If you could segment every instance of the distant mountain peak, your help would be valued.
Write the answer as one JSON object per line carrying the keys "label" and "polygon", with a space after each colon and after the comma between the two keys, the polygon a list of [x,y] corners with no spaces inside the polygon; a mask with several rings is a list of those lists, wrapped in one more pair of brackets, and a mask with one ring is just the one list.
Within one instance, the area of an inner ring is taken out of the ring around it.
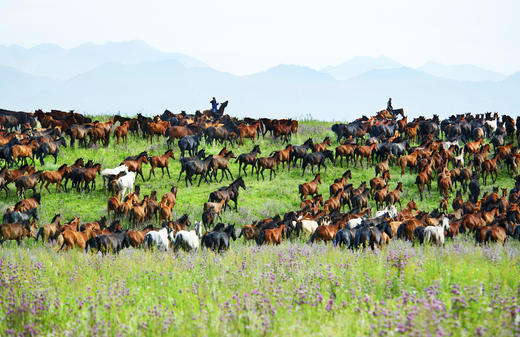
{"label": "distant mountain peak", "polygon": [[469,81],[473,82],[488,81],[500,81],[505,79],[506,75],[493,71],[485,69],[469,64],[447,65],[431,61],[429,61],[417,68],[419,70],[435,76],[461,81]]}
{"label": "distant mountain peak", "polygon": [[371,56],[358,56],[338,65],[325,67],[322,72],[329,74],[339,80],[344,80],[358,76],[366,72],[373,70],[390,69],[403,67],[403,65],[396,61],[388,57],[384,56],[373,57]]}
{"label": "distant mountain peak", "polygon": [[109,42],[99,44],[88,42],[70,49],[65,49],[55,44],[46,43],[29,48],[25,48],[17,46],[0,46],[0,65],[6,65],[34,75],[60,79],[67,79],[91,70],[105,63],[113,62],[124,64],[132,64],[170,60],[174,60],[186,67],[208,67],[202,62],[185,54],[163,52],[140,40],[130,40],[132,41]]}

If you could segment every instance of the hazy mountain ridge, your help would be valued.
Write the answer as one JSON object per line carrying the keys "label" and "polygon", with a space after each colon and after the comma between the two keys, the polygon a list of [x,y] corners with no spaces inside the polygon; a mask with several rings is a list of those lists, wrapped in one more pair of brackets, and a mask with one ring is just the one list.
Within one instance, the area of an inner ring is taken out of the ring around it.
{"label": "hazy mountain ridge", "polygon": [[[119,113],[132,115],[137,113],[156,114],[167,108],[173,111],[202,109],[209,108],[209,100],[213,96],[220,100],[230,99],[229,113],[237,116],[266,117],[287,117],[302,118],[309,114],[320,120],[348,120],[383,109],[389,96],[394,98],[394,107],[402,107],[412,116],[435,113],[445,116],[453,113],[495,111],[517,114],[515,99],[520,87],[520,72],[499,81],[459,81],[438,76],[400,65],[392,68],[368,70],[352,78],[340,80],[328,73],[301,66],[280,65],[256,74],[245,76],[237,76],[207,67],[190,66],[178,58],[150,60],[139,52],[132,53],[124,52],[125,57],[113,56],[117,61],[104,62],[86,71],[64,80],[32,75],[10,67],[0,66],[0,107],[18,110],[32,111],[38,108],[49,109],[54,108],[66,110],[73,109],[90,114]],[[53,45],[38,47],[53,54]],[[80,55],[83,48],[89,49],[88,44],[75,49]],[[135,62],[141,58],[146,58],[144,62]]]}

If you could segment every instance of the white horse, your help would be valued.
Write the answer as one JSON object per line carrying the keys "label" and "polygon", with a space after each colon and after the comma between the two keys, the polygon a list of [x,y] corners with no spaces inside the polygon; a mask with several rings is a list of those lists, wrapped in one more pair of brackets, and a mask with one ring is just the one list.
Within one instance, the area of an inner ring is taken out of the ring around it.
{"label": "white horse", "polygon": [[302,230],[304,231],[307,236],[312,235],[315,231],[317,229],[318,225],[329,225],[331,221],[326,221],[322,219],[321,222],[319,219],[318,221],[310,219],[303,219],[301,220],[300,221]]}
{"label": "white horse", "polygon": [[364,217],[357,217],[359,218],[355,218],[348,221],[347,222],[345,226],[346,229],[351,229],[355,228],[361,224],[364,219]]}
{"label": "white horse", "polygon": [[174,251],[178,251],[179,247],[186,251],[195,251],[199,249],[200,245],[200,238],[202,235],[202,227],[200,223],[196,222],[194,226],[194,230],[188,231],[182,230],[176,233],[173,243],[173,247]]}
{"label": "white horse", "polygon": [[455,145],[458,149],[459,147],[459,141],[457,140],[453,141],[445,141],[441,143],[441,145],[446,151],[450,149],[450,147]]}
{"label": "white horse", "polygon": [[127,174],[119,178],[118,179],[116,183],[117,187],[121,192],[121,199],[122,201],[127,191],[131,193],[134,189],[135,179],[136,177],[134,172],[128,172]]}
{"label": "white horse", "polygon": [[497,119],[492,119],[494,120],[486,120],[484,124],[485,124],[486,127],[494,133],[496,133],[495,132],[497,128]]}
{"label": "white horse", "polygon": [[105,186],[107,186],[107,180],[109,176],[115,176],[122,172],[124,172],[128,174],[128,168],[125,164],[122,165],[112,169],[104,169],[101,171],[101,175],[103,178],[104,187]]}
{"label": "white horse", "polygon": [[464,157],[464,149],[463,147],[459,155],[453,157],[453,162],[455,167],[463,167],[465,166]]}
{"label": "white horse", "polygon": [[386,207],[382,210],[376,212],[375,217],[376,218],[381,217],[386,215],[384,214],[388,214],[388,215],[391,219],[395,219],[397,217],[398,213],[398,211],[395,205],[391,205],[390,208]]}
{"label": "white horse", "polygon": [[170,242],[172,239],[171,229],[169,227],[165,227],[158,231],[151,231],[146,234],[143,243],[145,250],[146,248],[150,249],[153,245],[159,249],[163,249],[168,252]]}
{"label": "white horse", "polygon": [[442,246],[445,244],[445,239],[444,230],[448,231],[450,227],[449,226],[449,219],[444,216],[439,220],[439,223],[435,226],[427,226],[424,230],[424,244],[434,241],[437,245]]}

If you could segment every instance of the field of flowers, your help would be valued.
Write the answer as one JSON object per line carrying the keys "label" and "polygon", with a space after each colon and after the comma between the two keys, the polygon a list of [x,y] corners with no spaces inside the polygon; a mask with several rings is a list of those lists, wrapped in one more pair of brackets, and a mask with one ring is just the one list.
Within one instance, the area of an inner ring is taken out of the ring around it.
{"label": "field of flowers", "polygon": [[277,336],[317,335],[322,336],[395,335],[418,336],[511,336],[520,334],[520,288],[519,243],[510,241],[504,245],[476,246],[471,238],[460,237],[443,247],[424,246],[412,247],[409,243],[394,241],[382,251],[353,251],[336,249],[329,245],[309,245],[298,242],[287,242],[277,247],[260,247],[234,242],[230,251],[221,255],[205,251],[191,254],[127,249],[118,256],[91,255],[76,251],[57,254],[52,248],[25,242],[20,249],[9,243],[0,248],[0,336],[52,335],[57,336],[145,336],[174,335],[221,336],[226,335]]}

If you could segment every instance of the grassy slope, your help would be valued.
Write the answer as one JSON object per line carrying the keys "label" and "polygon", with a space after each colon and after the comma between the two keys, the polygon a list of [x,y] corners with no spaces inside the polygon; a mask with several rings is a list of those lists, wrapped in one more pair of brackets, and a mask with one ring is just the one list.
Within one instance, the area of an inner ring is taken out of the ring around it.
{"label": "grassy slope", "polygon": [[[271,182],[267,178],[266,182],[258,181],[249,174],[245,179],[247,189],[240,192],[238,213],[229,212],[224,216],[224,220],[242,225],[250,223],[253,218],[265,217],[299,208],[298,185],[314,177],[308,170],[305,177],[301,177],[301,169],[293,169],[289,172],[281,170]],[[148,194],[153,190],[157,190],[159,197],[169,191],[171,184],[179,185],[178,202],[174,210],[176,214],[189,213],[195,220],[200,220],[202,205],[207,200],[209,193],[231,182],[225,180],[221,183],[213,182],[209,184],[202,182],[201,186],[186,187],[183,180],[176,182],[181,167],[179,162],[180,152],[175,144],[175,160],[170,159],[170,172],[173,179],[162,178],[160,170],[156,171],[156,176],[148,180],[150,168],[149,164],[143,164],[143,172],[146,179],[144,183],[140,177],[136,180],[142,189],[142,195]],[[50,157],[43,168],[37,162],[37,169],[54,170],[64,163],[71,164],[79,157],[101,163],[103,168],[112,168],[118,166],[125,157],[147,150],[150,155],[162,155],[166,149],[166,140],[162,136],[158,143],[155,137],[152,144],[140,138],[136,139],[130,137],[127,145],[117,146],[112,138],[109,147],[79,148],[62,148],[56,165]],[[55,193],[52,189],[50,194],[46,191],[42,190],[42,199],[41,218],[43,222],[49,222],[54,214],[60,212],[66,218],[79,215],[84,222],[97,219],[106,214],[106,201],[110,196],[104,193],[102,180],[99,175],[96,181],[97,189],[92,192],[79,194],[75,191]],[[430,210],[437,207],[440,199],[435,180],[432,184],[432,194],[420,202],[415,181],[416,175],[407,174],[400,178],[400,170],[396,167],[392,167],[390,189],[394,189],[398,181],[402,181],[404,186],[403,205],[413,197],[421,209]],[[309,136],[320,143],[326,135],[335,140],[334,135],[330,129],[331,123],[312,121],[301,122],[299,134],[291,139],[291,143],[302,144]],[[322,174],[323,183],[319,188],[324,197],[328,197],[328,188],[335,178],[340,177],[346,168],[334,167],[327,162],[329,168],[326,174]],[[374,167],[359,169],[352,168],[352,182],[356,187],[363,181],[367,181],[374,177]],[[274,140],[269,136],[259,141],[262,154],[259,156],[268,156],[271,151],[285,148],[284,144]],[[513,181],[505,172],[501,172],[495,185],[509,188],[513,186]],[[231,148],[237,155],[252,150],[253,143],[247,139],[243,146],[235,146]],[[217,145],[209,146],[203,142],[202,146],[206,148],[206,153],[217,154],[223,146]],[[2,203],[4,207],[17,202],[12,184],[10,197]],[[235,178],[238,173],[238,165],[233,161],[230,168]],[[491,185],[483,188],[483,190],[490,189]],[[334,140],[331,149],[337,145]]]}

